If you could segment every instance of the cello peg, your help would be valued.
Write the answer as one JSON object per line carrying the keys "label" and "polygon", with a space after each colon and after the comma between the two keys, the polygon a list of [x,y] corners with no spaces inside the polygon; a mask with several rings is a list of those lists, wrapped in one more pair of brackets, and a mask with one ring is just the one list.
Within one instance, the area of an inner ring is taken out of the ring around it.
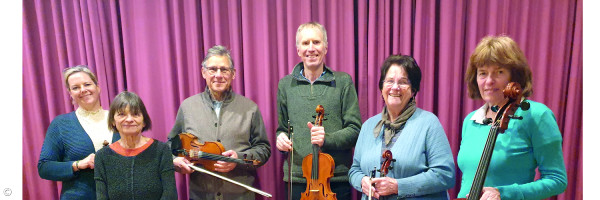
{"label": "cello peg", "polygon": [[499,108],[499,106],[497,105],[495,105],[491,107],[491,110],[494,112],[498,112]]}
{"label": "cello peg", "polygon": [[486,125],[487,125],[491,124],[493,120],[491,118],[487,118],[483,120],[483,124]]}
{"label": "cello peg", "polygon": [[516,119],[521,120],[524,118],[521,116],[519,116],[509,115],[508,117],[512,119]]}
{"label": "cello peg", "polygon": [[529,110],[530,106],[530,103],[526,101],[522,101],[519,105],[519,108],[520,106],[522,110],[525,111]]}

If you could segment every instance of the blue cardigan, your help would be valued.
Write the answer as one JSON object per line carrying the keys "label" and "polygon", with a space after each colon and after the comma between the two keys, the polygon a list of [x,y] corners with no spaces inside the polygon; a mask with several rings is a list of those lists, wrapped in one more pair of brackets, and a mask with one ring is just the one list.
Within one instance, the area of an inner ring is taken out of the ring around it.
{"label": "blue cardigan", "polygon": [[[418,108],[406,123],[391,150],[395,161],[387,176],[396,179],[398,184],[398,195],[391,195],[395,198],[418,199],[448,199],[447,190],[453,187],[455,183],[455,167],[452,152],[447,137],[441,124],[434,114]],[[381,119],[381,113],[370,118],[363,125],[355,149],[353,163],[349,173],[350,183],[356,190],[361,191],[361,181],[363,177],[368,175],[374,168],[381,169],[381,155],[383,131],[375,138],[373,132],[376,125]],[[378,171],[375,177],[379,177]],[[366,199],[364,193],[362,199]]]}
{"label": "blue cardigan", "polygon": [[[53,119],[47,130],[38,163],[38,172],[41,178],[54,181],[62,181],[62,189],[60,199],[96,199],[95,191],[94,172],[92,169],[86,169],[74,172],[72,168],[73,162],[86,158],[90,154],[95,152],[93,144],[91,140],[79,122],[74,112],[71,112],[57,116]],[[121,135],[114,132],[112,142],[119,140]]]}

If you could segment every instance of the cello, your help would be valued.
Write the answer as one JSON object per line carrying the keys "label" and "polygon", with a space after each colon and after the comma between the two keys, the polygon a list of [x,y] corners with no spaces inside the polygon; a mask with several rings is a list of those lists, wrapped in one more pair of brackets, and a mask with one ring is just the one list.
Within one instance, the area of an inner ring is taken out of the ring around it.
{"label": "cello", "polygon": [[529,110],[530,104],[525,101],[521,101],[523,96],[520,84],[514,82],[510,82],[503,91],[505,98],[508,98],[508,102],[503,105],[499,110],[497,106],[492,107],[492,111],[498,112],[497,113],[493,122],[490,117],[483,121],[487,124],[493,123],[487,138],[473,182],[469,192],[468,198],[459,198],[455,200],[480,200],[482,191],[493,152],[498,134],[503,133],[508,127],[509,119],[516,119],[520,120],[524,118],[520,116],[514,116],[515,111],[520,107],[524,111]]}
{"label": "cello", "polygon": [[[320,148],[317,144],[313,144],[313,153],[308,155],[303,159],[302,166],[303,175],[307,180],[307,186],[305,192],[302,192],[301,196],[301,200],[336,200],[336,194],[331,191],[329,180],[333,175],[335,164],[331,155],[321,152]],[[322,126],[322,122],[324,117],[324,109],[322,105],[318,105],[316,108],[317,115],[315,119],[315,126]]]}

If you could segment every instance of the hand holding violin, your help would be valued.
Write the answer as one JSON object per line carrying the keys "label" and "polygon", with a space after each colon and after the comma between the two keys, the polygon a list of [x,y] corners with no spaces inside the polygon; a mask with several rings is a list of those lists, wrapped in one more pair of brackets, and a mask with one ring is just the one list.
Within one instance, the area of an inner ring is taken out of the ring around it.
{"label": "hand holding violin", "polygon": [[[237,163],[232,162],[218,161],[214,164],[215,170],[215,171],[220,172],[228,172],[232,170],[236,167]],[[231,150],[228,150],[224,152],[223,151],[222,155],[227,157],[236,158],[237,160],[238,156],[237,153],[235,151]]]}
{"label": "hand holding violin", "polygon": [[397,194],[398,192],[398,187],[397,180],[393,178],[387,177],[383,177],[379,178],[373,178],[371,182],[374,186],[376,193],[376,198],[379,198],[379,196],[387,196],[393,194]]}
{"label": "hand holding violin", "polygon": [[324,127],[322,126],[314,126],[311,122],[307,122],[307,125],[308,127],[311,131],[311,142],[312,144],[316,144],[320,147],[322,147],[324,143],[324,139],[325,134]]}
{"label": "hand holding violin", "polygon": [[368,176],[364,176],[361,181],[361,185],[362,193],[363,193],[368,196],[369,196],[369,192],[371,192],[371,196],[377,199],[379,198],[379,195],[376,190],[374,186],[373,188],[372,182]]}

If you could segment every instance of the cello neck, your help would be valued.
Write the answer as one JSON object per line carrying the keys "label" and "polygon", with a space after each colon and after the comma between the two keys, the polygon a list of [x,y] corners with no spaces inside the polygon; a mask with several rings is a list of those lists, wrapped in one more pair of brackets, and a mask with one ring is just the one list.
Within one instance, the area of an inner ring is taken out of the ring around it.
{"label": "cello neck", "polygon": [[498,126],[494,125],[490,130],[486,142],[479,164],[477,168],[475,176],[469,193],[468,200],[479,200],[481,196],[481,192],[483,187],[493,152],[498,134]]}

